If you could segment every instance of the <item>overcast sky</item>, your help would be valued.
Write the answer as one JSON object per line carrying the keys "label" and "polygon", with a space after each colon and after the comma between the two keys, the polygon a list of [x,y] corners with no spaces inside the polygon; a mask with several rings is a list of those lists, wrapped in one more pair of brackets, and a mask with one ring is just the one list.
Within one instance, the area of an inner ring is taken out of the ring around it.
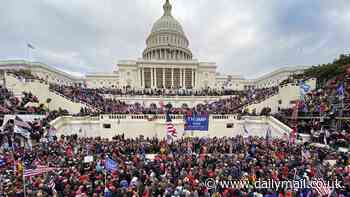
{"label": "overcast sky", "polygon": [[[281,67],[289,65],[311,65],[330,62],[341,53],[350,53],[350,0],[344,0],[214,0],[172,0],[173,8],[173,16],[181,23],[190,42],[190,47],[196,59],[217,62],[219,72],[234,74],[241,74],[248,78],[255,77]],[[162,6],[166,0],[0,0],[0,59],[22,59],[27,58],[48,64],[73,73],[110,72],[115,69],[118,60],[140,58],[145,45],[145,40],[149,33],[153,24],[163,13]],[[27,43],[31,43],[36,49],[31,51],[28,56],[26,48]]]}

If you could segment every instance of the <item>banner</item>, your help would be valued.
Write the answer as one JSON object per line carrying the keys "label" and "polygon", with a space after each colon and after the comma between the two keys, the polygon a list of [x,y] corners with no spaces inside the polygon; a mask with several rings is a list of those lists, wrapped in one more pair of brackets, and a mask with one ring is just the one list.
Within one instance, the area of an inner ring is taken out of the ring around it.
{"label": "banner", "polygon": [[185,123],[184,130],[187,131],[208,131],[209,123],[209,116],[190,116],[185,118]]}
{"label": "banner", "polygon": [[84,159],[84,163],[89,163],[93,162],[93,156],[85,156]]}
{"label": "banner", "polygon": [[23,120],[23,121],[27,122],[29,122],[27,121],[32,122],[36,119],[41,120],[45,118],[45,115],[5,115],[3,121],[3,125],[0,125],[0,129],[3,129],[3,126],[9,121],[7,120],[14,119],[16,118],[16,116]]}

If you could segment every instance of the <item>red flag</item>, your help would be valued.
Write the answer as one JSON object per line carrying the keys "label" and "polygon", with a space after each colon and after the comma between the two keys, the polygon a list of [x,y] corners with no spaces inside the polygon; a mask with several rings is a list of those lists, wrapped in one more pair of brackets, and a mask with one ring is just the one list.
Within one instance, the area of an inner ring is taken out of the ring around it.
{"label": "red flag", "polygon": [[66,149],[66,153],[68,157],[72,157],[73,155],[73,148],[72,150],[71,146],[68,146]]}

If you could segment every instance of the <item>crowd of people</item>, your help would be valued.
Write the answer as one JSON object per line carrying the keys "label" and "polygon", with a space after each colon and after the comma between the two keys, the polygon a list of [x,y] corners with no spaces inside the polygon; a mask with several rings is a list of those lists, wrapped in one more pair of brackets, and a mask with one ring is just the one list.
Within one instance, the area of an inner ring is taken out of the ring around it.
{"label": "crowd of people", "polygon": [[[93,89],[80,86],[67,86],[55,84],[50,84],[50,89],[75,102],[81,102],[87,104],[87,107],[81,109],[81,114],[86,115],[100,113],[139,114],[163,114],[165,105],[169,104],[154,103],[149,106],[145,106],[144,103],[127,103],[123,101],[114,99],[109,99],[108,95],[119,96],[229,96],[214,102],[206,102],[190,108],[186,105],[173,109],[172,113],[177,114],[199,113],[222,114],[242,113],[243,107],[248,104],[260,102],[273,95],[278,94],[278,87],[259,89],[253,89],[241,91],[228,90],[222,89],[223,90],[207,89],[200,90],[180,89],[176,90],[162,89],[149,89],[137,90],[125,87],[121,89],[115,88],[105,88]],[[10,113],[41,113],[45,112],[46,108],[45,104],[26,106],[26,102],[19,102],[23,98],[10,96],[10,92],[5,88],[0,88],[4,93],[0,99],[0,112],[5,114]],[[8,70],[7,73],[24,80],[37,79],[29,70]],[[24,97],[31,96],[34,100],[29,102],[33,103],[38,103],[37,98],[30,93],[23,93]]]}
{"label": "crowd of people", "polygon": [[14,96],[13,93],[6,88],[0,86],[0,114],[15,114],[13,113],[20,114],[42,114],[46,112],[48,110],[45,104],[39,104],[39,100],[36,96],[29,92],[23,92],[21,96]]}
{"label": "crowd of people", "polygon": [[31,142],[32,140],[38,143],[43,136],[44,136],[46,128],[50,128],[50,122],[60,116],[69,115],[69,111],[60,109],[59,110],[55,110],[45,113],[45,116],[37,117],[30,121],[24,121],[16,114],[15,118],[8,119],[4,119],[4,117],[0,117],[0,144],[3,145],[4,143],[11,146],[13,141],[17,140],[20,145],[24,145],[24,142]]}
{"label": "crowd of people", "polygon": [[[164,107],[166,104],[159,104],[154,103],[149,106],[139,103],[130,104],[120,100],[105,98],[106,91],[102,89],[91,89],[68,86],[50,85],[51,89],[58,92],[63,95],[76,101],[81,101],[100,109],[105,113],[134,114],[160,114],[164,113]],[[226,114],[239,113],[242,111],[242,107],[248,104],[261,101],[277,93],[278,93],[278,87],[269,88],[244,91],[236,91],[235,94],[228,98],[224,98],[214,102],[198,104],[196,107],[190,108],[186,105],[176,108],[172,108],[172,113],[175,114],[198,113],[202,113],[204,112],[212,114]]]}
{"label": "crowd of people", "polygon": [[14,76],[19,79],[25,80],[38,79],[39,79],[38,77],[32,74],[30,70],[22,69],[15,70],[9,69],[11,70],[6,70],[6,73]]}
{"label": "crowd of people", "polygon": [[219,90],[215,89],[207,88],[199,90],[191,89],[182,89],[184,88],[171,89],[155,88],[153,89],[149,88],[141,89],[137,90],[132,88],[125,87],[123,88],[104,88],[94,89],[96,90],[101,94],[105,94],[117,96],[151,96],[149,97],[156,96],[226,96],[235,95],[240,91],[236,91],[227,89],[223,89]]}
{"label": "crowd of people", "polygon": [[[350,117],[350,73],[344,73],[325,83],[325,85],[313,91],[306,92],[298,103],[295,103],[296,108],[286,109],[275,115],[278,119],[292,127],[297,123],[297,129],[298,133],[309,134],[314,142],[317,142],[329,145],[335,148],[343,147],[350,148],[350,120],[344,119],[344,117]],[[293,111],[297,110],[297,113],[293,115]]]}
{"label": "crowd of people", "polygon": [[[350,153],[341,153],[330,149],[314,147],[307,143],[290,145],[286,141],[279,139],[272,139],[268,141],[263,138],[238,136],[233,138],[182,138],[170,143],[154,138],[146,138],[126,139],[122,136],[116,136],[111,140],[99,138],[80,138],[73,136],[49,137],[45,140],[42,140],[34,146],[32,150],[28,150],[15,146],[15,151],[5,146],[1,146],[0,181],[0,192],[6,196],[23,196],[25,183],[26,196],[58,196],[62,197],[77,196],[140,196],[144,197],[159,196],[218,196],[222,197],[241,196],[321,196],[315,188],[257,188],[255,182],[269,179],[277,181],[292,180],[300,181],[317,179],[327,181],[337,181],[341,184],[331,190],[332,196],[345,197],[350,195]],[[245,185],[240,188],[226,187],[218,185],[214,188],[206,186],[207,180],[215,180],[222,181],[237,180],[244,181]],[[49,166],[52,171],[26,178],[24,182],[21,173],[27,169],[35,168],[37,166]],[[116,163],[112,169],[105,164],[111,159]],[[84,162],[86,156],[93,156],[90,160]]]}
{"label": "crowd of people", "polygon": [[[307,92],[301,99],[302,100],[299,104],[298,109],[300,116],[331,116],[333,115],[338,116],[342,115],[345,116],[350,116],[350,73],[345,73],[340,75],[329,81],[323,86],[315,90]],[[287,115],[291,115],[293,110],[294,109],[288,109],[283,111]]]}
{"label": "crowd of people", "polygon": [[[278,138],[274,139],[242,136],[218,138],[177,138],[170,142],[164,139],[150,138],[143,137],[128,139],[123,136],[116,136],[112,139],[94,138],[83,138],[76,136],[57,136],[48,123],[57,117],[70,114],[66,110],[50,111],[43,105],[27,105],[31,103],[39,103],[38,99],[30,93],[24,92],[21,97],[16,97],[6,88],[0,87],[0,114],[37,113],[45,113],[45,119],[28,122],[31,143],[30,147],[23,146],[19,134],[15,132],[15,120],[8,121],[0,131],[0,196],[55,196],[62,197],[77,196],[81,197],[88,196],[139,196],[145,197],[158,196],[193,197],[200,196],[231,197],[256,196],[260,197],[299,196],[324,196],[319,193],[320,188],[257,188],[255,184],[259,181],[316,180],[340,182],[340,187],[330,189],[331,197],[350,197],[350,153],[339,151],[341,147],[350,148],[350,121],[340,121],[335,117],[349,115],[350,83],[349,75],[344,74],[327,83],[323,88],[307,93],[297,107],[297,117],[293,117],[293,109],[284,110],[275,116],[291,126],[297,121],[297,132],[310,134],[312,142],[322,143],[329,146],[315,146],[309,142],[299,143],[291,143],[285,139]],[[148,90],[138,91],[126,89],[90,89],[82,87],[64,86],[50,84],[50,89],[59,93],[77,102],[84,102],[100,110],[101,113],[136,114],[162,114],[166,113],[191,115],[196,114],[242,114],[244,106],[262,101],[269,97],[278,93],[278,87],[243,91],[216,91],[210,90],[196,91]],[[119,100],[105,98],[107,94],[126,96],[214,96],[231,95],[214,102],[199,104],[192,108],[186,105],[177,108],[165,103],[152,104],[148,106],[138,103],[129,104]],[[245,184],[240,187],[224,187],[223,181],[232,181],[234,180]],[[32,170],[39,171],[44,167],[47,171],[31,176],[25,176],[26,172]],[[81,110],[82,116],[92,112],[89,108]],[[207,186],[208,181],[215,180],[215,187]],[[343,85],[343,95],[340,96],[339,83]],[[11,74],[30,76],[26,74],[16,72]]]}

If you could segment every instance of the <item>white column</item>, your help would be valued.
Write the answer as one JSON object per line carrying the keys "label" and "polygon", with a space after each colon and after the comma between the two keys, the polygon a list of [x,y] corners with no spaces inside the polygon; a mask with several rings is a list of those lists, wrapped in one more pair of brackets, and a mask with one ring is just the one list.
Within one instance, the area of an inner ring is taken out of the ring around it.
{"label": "white column", "polygon": [[191,76],[192,80],[192,87],[194,90],[194,69],[192,67],[191,71],[192,77]]}
{"label": "white column", "polygon": [[182,77],[182,73],[183,69],[181,68],[180,68],[180,86],[183,87],[183,82],[182,79],[183,81]]}
{"label": "white column", "polygon": [[156,73],[157,69],[155,67],[154,70],[154,87],[157,88],[157,71]]}
{"label": "white column", "polygon": [[153,68],[150,68],[151,72],[151,88],[153,88],[153,82],[154,78],[153,73]]}
{"label": "white column", "polygon": [[142,88],[145,88],[145,82],[144,73],[144,69],[142,66],[141,70],[142,78]]}
{"label": "white column", "polygon": [[174,86],[174,68],[171,68],[171,82],[173,88]]}
{"label": "white column", "polygon": [[142,88],[142,74],[141,67],[138,71],[138,75],[140,87]]}
{"label": "white column", "polygon": [[162,69],[163,73],[163,88],[165,88],[165,68]]}
{"label": "white column", "polygon": [[196,77],[197,79],[197,74],[196,69],[193,69],[193,77],[194,75],[193,80],[194,84],[194,88],[197,87],[198,84],[197,83]]}
{"label": "white column", "polygon": [[186,69],[183,69],[183,75],[184,73],[183,78],[183,86],[186,87]]}

